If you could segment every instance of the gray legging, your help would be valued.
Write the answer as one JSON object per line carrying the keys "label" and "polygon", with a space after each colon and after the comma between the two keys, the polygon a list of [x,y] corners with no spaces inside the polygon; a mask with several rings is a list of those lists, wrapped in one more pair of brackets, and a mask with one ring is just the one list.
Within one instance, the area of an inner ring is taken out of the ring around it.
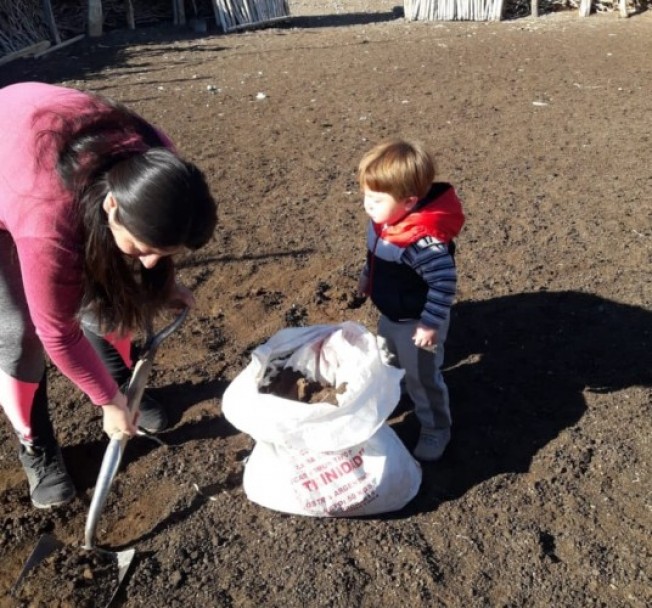
{"label": "gray legging", "polygon": [[43,348],[30,317],[23,286],[21,272],[15,244],[10,234],[0,229],[0,369],[11,376],[24,382],[39,383],[45,371],[45,362]]}
{"label": "gray legging", "polygon": [[[38,383],[43,376],[45,369],[44,351],[30,316],[23,287],[21,273],[14,242],[8,232],[0,230],[0,369],[9,375],[24,382]],[[82,329],[116,381],[122,385],[129,379],[129,370],[116,350],[102,336],[92,315],[84,315],[82,322]]]}

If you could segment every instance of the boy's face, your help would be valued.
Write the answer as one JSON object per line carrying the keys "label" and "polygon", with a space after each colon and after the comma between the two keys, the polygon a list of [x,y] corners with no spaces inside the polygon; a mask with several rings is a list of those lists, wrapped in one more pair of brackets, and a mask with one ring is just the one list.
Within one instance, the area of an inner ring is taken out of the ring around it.
{"label": "boy's face", "polygon": [[410,197],[400,201],[396,199],[390,194],[382,192],[377,192],[364,187],[364,210],[374,223],[391,225],[397,222],[410,212],[418,200],[417,197]]}

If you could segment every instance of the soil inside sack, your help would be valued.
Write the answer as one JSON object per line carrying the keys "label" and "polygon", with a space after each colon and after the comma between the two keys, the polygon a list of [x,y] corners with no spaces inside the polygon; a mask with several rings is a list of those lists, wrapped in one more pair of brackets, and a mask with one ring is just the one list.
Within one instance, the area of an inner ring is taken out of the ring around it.
{"label": "soil inside sack", "polygon": [[107,605],[118,585],[118,566],[115,556],[101,554],[96,551],[88,551],[78,547],[63,547],[53,553],[28,572],[18,591],[18,601],[29,603],[21,605],[55,608],[73,607],[78,608],[100,608]]}
{"label": "soil inside sack", "polygon": [[336,396],[345,392],[347,384],[343,383],[337,387],[323,384],[319,382],[310,380],[299,372],[289,368],[283,368],[277,375],[273,377],[267,386],[261,387],[260,392],[271,394],[284,398],[305,403],[320,403],[324,402],[329,404],[338,405]]}

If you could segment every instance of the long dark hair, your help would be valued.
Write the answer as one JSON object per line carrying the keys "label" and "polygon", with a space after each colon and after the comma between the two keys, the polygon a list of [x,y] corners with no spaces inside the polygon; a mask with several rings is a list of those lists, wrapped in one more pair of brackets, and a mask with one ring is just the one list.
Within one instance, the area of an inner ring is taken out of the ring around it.
{"label": "long dark hair", "polygon": [[164,307],[174,280],[171,258],[163,258],[151,269],[144,268],[139,260],[127,257],[116,246],[102,204],[108,193],[112,192],[118,204],[117,220],[140,241],[155,248],[185,247],[195,250],[208,242],[217,224],[217,205],[202,173],[195,165],[180,158],[168,148],[162,135],[142,118],[121,104],[99,96],[90,96],[82,111],[74,107],[43,111],[35,117],[35,124],[47,113],[53,126],[38,133],[39,162],[54,153],[54,167],[64,187],[73,197],[80,230],[84,237],[84,254],[83,294],[80,312],[91,312],[104,330],[127,330],[142,327]]}

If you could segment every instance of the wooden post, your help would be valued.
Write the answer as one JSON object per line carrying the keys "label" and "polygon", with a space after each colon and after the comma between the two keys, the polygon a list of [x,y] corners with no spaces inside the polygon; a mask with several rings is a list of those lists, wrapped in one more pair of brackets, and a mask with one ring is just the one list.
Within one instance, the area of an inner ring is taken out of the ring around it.
{"label": "wooden post", "polygon": [[88,0],[88,32],[90,37],[98,37],[102,35],[103,31],[103,23],[102,0]]}
{"label": "wooden post", "polygon": [[42,0],[43,10],[45,19],[50,31],[51,36],[55,44],[60,44],[61,40],[60,35],[57,28],[51,4],[51,0]]}
{"label": "wooden post", "polygon": [[406,20],[410,21],[414,20],[413,17],[413,0],[404,0],[404,16]]}
{"label": "wooden post", "polygon": [[218,4],[218,0],[212,0],[213,7],[215,15],[216,24],[220,26],[225,35],[228,31],[228,27],[226,21],[226,17],[223,10],[222,5]]}
{"label": "wooden post", "polygon": [[582,17],[587,17],[589,16],[591,12],[591,8],[592,0],[580,0],[579,12],[579,16]]}
{"label": "wooden post", "polygon": [[491,20],[496,21],[500,21],[503,19],[506,6],[505,0],[494,0],[494,14]]}
{"label": "wooden post", "polygon": [[126,17],[128,29],[135,30],[135,18],[133,5],[132,0],[125,0]]}
{"label": "wooden post", "polygon": [[534,17],[538,17],[539,15],[538,4],[538,0],[531,0],[531,16]]}
{"label": "wooden post", "polygon": [[0,66],[19,58],[33,56],[37,53],[49,48],[52,43],[48,40],[44,40],[19,50],[0,57]]}
{"label": "wooden post", "polygon": [[51,46],[48,48],[35,54],[33,58],[39,58],[50,53],[70,45],[76,42],[85,38],[85,34],[82,34],[66,40],[55,46]]}
{"label": "wooden post", "polygon": [[628,17],[628,15],[627,0],[619,0],[620,16],[626,18]]}
{"label": "wooden post", "polygon": [[184,0],[173,0],[173,23],[176,25],[185,25],[186,23],[185,9]]}
{"label": "wooden post", "polygon": [[186,25],[186,21],[185,6],[184,0],[178,0],[179,9],[179,24],[182,25]]}

